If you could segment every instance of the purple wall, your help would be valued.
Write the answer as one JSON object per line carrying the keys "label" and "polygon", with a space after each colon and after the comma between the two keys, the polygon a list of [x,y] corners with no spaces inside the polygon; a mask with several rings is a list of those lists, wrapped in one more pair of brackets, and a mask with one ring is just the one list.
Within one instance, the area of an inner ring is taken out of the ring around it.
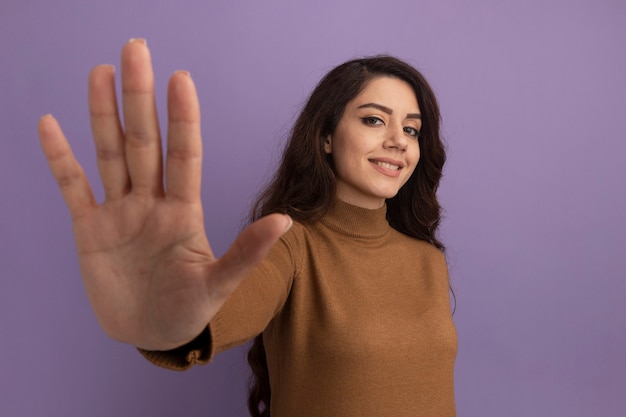
{"label": "purple wall", "polygon": [[220,355],[214,364],[180,374],[150,366],[132,348],[108,340],[100,330],[83,293],[66,210],[38,146],[35,126],[40,115],[51,112],[60,120],[91,179],[97,179],[86,105],[86,74],[97,63],[118,63],[119,49],[129,37],[146,37],[154,55],[160,112],[163,116],[166,78],[176,69],[189,68],[200,90],[206,155],[203,191],[210,240],[220,254],[235,235],[254,192],[269,172],[283,137],[304,98],[321,75],[341,61],[364,54],[389,53],[405,58],[424,71],[440,97],[450,158],[441,192],[446,211],[444,233],[458,305],[455,317],[461,345],[455,371],[459,416],[618,416],[626,409],[626,111],[626,3],[618,0],[448,1],[437,0],[343,1],[319,0],[304,6],[288,0],[163,2],[128,0],[89,2],[80,0],[38,1],[4,0],[0,6],[0,191],[0,401],[1,416],[107,416],[128,415],[243,416],[245,367],[240,349]]}

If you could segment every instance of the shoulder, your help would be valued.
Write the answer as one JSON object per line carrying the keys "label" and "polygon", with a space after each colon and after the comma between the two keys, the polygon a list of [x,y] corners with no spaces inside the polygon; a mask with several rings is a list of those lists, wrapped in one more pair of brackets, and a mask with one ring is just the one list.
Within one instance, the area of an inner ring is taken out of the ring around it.
{"label": "shoulder", "polygon": [[278,241],[270,253],[270,258],[277,257],[281,257],[288,258],[293,266],[294,273],[298,274],[301,269],[303,260],[304,260],[308,240],[307,225],[296,221],[295,220],[290,228]]}
{"label": "shoulder", "polygon": [[284,244],[291,248],[296,248],[300,246],[304,243],[306,234],[307,226],[304,224],[296,221],[295,220],[290,228],[280,239]]}
{"label": "shoulder", "polygon": [[406,235],[392,228],[391,227],[390,240],[399,243],[397,244],[403,248],[414,256],[417,256],[423,260],[428,260],[428,261],[445,265],[446,264],[446,260],[444,252],[429,242]]}

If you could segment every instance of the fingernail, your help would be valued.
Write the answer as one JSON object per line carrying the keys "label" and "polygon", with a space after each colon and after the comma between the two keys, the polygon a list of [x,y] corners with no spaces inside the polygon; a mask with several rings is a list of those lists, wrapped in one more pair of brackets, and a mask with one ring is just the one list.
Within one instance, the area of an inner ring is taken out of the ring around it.
{"label": "fingernail", "polygon": [[117,68],[113,65],[109,64],[106,64],[104,65],[110,69],[112,73],[115,73],[116,69]]}
{"label": "fingernail", "polygon": [[143,45],[147,45],[147,40],[144,38],[130,38],[129,43],[136,42],[142,43]]}
{"label": "fingernail", "polygon": [[41,116],[38,121],[38,125],[40,125],[43,120],[46,119],[50,119],[54,120],[53,115],[49,113]]}
{"label": "fingernail", "polygon": [[187,76],[191,77],[190,74],[190,72],[186,70],[177,70],[173,73],[178,74],[185,74]]}
{"label": "fingernail", "polygon": [[291,227],[293,225],[293,221],[291,217],[287,215],[283,216],[286,218],[287,222],[285,226],[284,232],[288,231]]}
{"label": "fingernail", "polygon": [[[41,116],[37,124],[37,129],[41,138],[43,139],[43,138],[49,130],[49,125],[50,121],[55,121],[54,117],[50,114],[46,114],[42,116]],[[44,124],[44,120],[48,120],[45,122]]]}

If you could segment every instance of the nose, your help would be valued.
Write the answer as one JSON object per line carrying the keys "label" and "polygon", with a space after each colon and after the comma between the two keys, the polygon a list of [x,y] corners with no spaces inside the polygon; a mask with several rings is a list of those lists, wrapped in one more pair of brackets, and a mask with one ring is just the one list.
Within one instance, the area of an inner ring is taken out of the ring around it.
{"label": "nose", "polygon": [[386,139],[385,137],[384,147],[391,149],[395,149],[403,152],[407,149],[408,145],[408,139],[401,124],[391,124],[386,133]]}

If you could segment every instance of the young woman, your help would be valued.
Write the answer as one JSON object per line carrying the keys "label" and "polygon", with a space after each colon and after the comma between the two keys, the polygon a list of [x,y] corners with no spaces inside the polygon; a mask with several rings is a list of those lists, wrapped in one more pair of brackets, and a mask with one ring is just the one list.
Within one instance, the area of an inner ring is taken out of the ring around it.
{"label": "young woman", "polygon": [[122,51],[122,76],[124,131],[118,118],[112,68],[97,66],[90,75],[89,102],[100,173],[107,198],[99,206],[55,119],[44,115],[39,126],[42,146],[71,213],[83,279],[94,310],[104,330],[115,339],[136,345],[154,363],[179,370],[211,360],[216,353],[255,338],[248,357],[256,378],[248,399],[252,416],[355,416],[368,415],[421,416],[454,416],[453,370],[457,337],[451,318],[446,263],[436,234],[441,215],[436,193],[446,155],[439,136],[439,113],[435,97],[422,75],[410,66],[392,57],[374,57],[347,62],[328,73],[314,90],[295,124],[276,176],[257,201],[251,217],[252,222],[223,257],[214,259],[204,232],[200,192],[201,145],[197,97],[189,74],[180,71],[170,79],[168,102],[169,122],[165,174],[161,165],[161,146],[154,106],[153,79],[148,49],[142,40],[134,40]]}

